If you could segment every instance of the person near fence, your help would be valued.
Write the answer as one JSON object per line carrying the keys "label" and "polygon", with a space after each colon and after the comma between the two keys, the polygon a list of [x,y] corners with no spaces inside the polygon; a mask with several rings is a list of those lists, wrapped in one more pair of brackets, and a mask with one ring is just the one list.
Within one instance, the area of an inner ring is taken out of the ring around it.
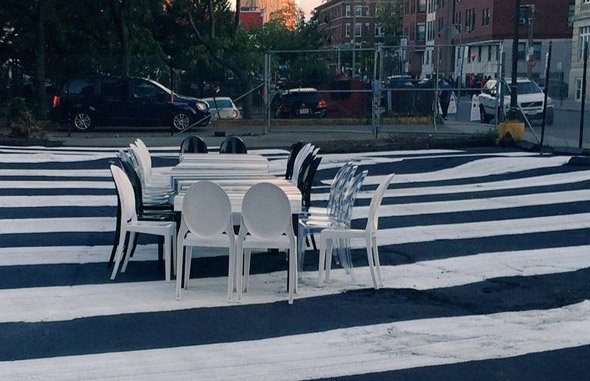
{"label": "person near fence", "polygon": [[446,119],[447,117],[449,106],[451,100],[453,87],[452,87],[447,79],[443,79],[440,85],[440,90],[439,101],[441,109],[443,119]]}

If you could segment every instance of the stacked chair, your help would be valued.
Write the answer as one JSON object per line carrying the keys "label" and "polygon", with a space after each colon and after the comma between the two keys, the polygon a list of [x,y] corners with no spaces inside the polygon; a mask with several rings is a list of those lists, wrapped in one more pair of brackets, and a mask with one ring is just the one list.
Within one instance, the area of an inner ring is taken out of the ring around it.
{"label": "stacked chair", "polygon": [[322,230],[320,234],[319,273],[318,277],[321,284],[323,275],[325,269],[325,277],[328,281],[331,264],[331,252],[335,242],[344,240],[347,241],[351,239],[364,239],[367,252],[368,262],[372,280],[375,289],[379,289],[383,284],[380,266],[377,240],[378,222],[378,211],[385,193],[394,176],[392,173],[384,179],[375,192],[370,203],[367,223],[365,229],[353,229],[349,227],[335,226]]}
{"label": "stacked chair", "polygon": [[[327,208],[309,208],[306,214],[303,214],[299,220],[298,229],[298,233],[300,237],[306,237],[330,228],[350,228],[351,224],[353,207],[358,193],[363,182],[367,175],[367,171],[357,172],[358,167],[351,163],[347,163],[337,172],[331,187]],[[340,246],[338,252],[339,259],[343,267],[353,275],[352,268],[352,262],[350,256],[350,250],[346,241],[338,242]],[[301,271],[305,253],[305,248],[303,244],[303,239],[299,239],[299,262],[298,266]],[[320,272],[318,279],[318,284],[322,284],[323,279]],[[328,259],[324,259],[324,263],[320,263],[320,271]]]}
{"label": "stacked chair", "polygon": [[114,264],[111,277],[114,281],[120,265],[123,260],[123,266],[121,272],[125,271],[133,250],[131,242],[137,242],[136,237],[138,233],[156,235],[163,238],[163,245],[165,268],[165,277],[166,281],[170,280],[171,263],[175,258],[173,254],[176,246],[176,223],[165,218],[157,218],[151,219],[138,215],[137,194],[131,181],[121,166],[121,167],[113,163],[110,168],[117,190],[119,208],[118,209],[117,228],[118,232],[114,248]]}
{"label": "stacked chair", "polygon": [[190,136],[181,141],[179,156],[181,162],[182,160],[182,155],[186,153],[208,153],[208,149],[206,144],[202,138],[198,136]]}
{"label": "stacked chair", "polygon": [[233,136],[229,136],[222,142],[220,146],[219,153],[226,154],[247,154],[247,148],[243,140],[238,137]]}

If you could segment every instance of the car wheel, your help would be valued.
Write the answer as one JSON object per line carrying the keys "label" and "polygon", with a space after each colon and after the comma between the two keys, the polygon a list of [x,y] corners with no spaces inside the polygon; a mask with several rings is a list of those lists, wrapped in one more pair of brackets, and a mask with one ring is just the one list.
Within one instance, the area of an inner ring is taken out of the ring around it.
{"label": "car wheel", "polygon": [[481,123],[489,123],[491,119],[489,115],[485,112],[485,109],[483,105],[480,105],[480,117]]}
{"label": "car wheel", "polygon": [[76,130],[81,131],[86,131],[90,130],[93,126],[93,122],[92,117],[88,111],[77,110],[73,115],[72,120],[72,125]]}
{"label": "car wheel", "polygon": [[185,112],[177,112],[173,114],[171,122],[172,128],[176,131],[183,131],[190,127],[191,123],[191,119],[189,114]]}

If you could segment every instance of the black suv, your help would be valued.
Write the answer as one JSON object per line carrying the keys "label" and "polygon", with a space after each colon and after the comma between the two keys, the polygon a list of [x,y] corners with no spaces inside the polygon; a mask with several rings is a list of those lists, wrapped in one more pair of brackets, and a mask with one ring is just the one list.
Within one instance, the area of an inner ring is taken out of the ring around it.
{"label": "black suv", "polygon": [[168,125],[175,131],[182,131],[194,125],[201,126],[209,124],[211,117],[207,103],[197,99],[173,94],[169,89],[155,81],[147,79],[137,78],[100,77],[89,79],[69,79],[58,95],[54,96],[52,102],[53,108],[50,114],[52,121],[63,123],[70,123],[76,129],[80,131],[86,131],[98,125]]}
{"label": "black suv", "polygon": [[327,104],[320,93],[315,88],[300,88],[287,90],[275,95],[271,103],[271,109],[276,118],[315,118],[327,116]]}

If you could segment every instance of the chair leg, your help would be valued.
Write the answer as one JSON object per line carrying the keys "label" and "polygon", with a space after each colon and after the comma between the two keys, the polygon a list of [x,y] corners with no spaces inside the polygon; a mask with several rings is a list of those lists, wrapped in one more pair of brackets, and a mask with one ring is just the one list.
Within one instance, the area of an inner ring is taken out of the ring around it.
{"label": "chair leg", "polygon": [[174,230],[171,235],[171,243],[170,247],[172,260],[172,267],[175,277],[177,273],[176,263],[177,261],[177,251],[176,253],[177,247],[177,241],[176,243],[177,238],[176,234],[176,230]]}
{"label": "chair leg", "polygon": [[322,286],[325,268],[326,246],[326,239],[322,238],[320,238],[320,242],[318,270],[318,287]]}
{"label": "chair leg", "polygon": [[118,195],[117,197],[117,212],[116,221],[115,234],[112,251],[107,266],[107,268],[111,268],[113,266],[114,262],[115,254],[117,250],[117,248],[120,242],[121,219],[121,207]]}
{"label": "chair leg", "polygon": [[120,264],[123,251],[123,244],[126,238],[127,232],[127,231],[122,229],[120,232],[119,239],[120,244],[117,247],[117,249],[115,255],[115,260],[111,276],[111,280],[114,280],[115,278]]}
{"label": "chair leg", "polygon": [[164,238],[164,251],[165,273],[165,282],[169,282],[171,278],[170,273],[171,275],[171,238],[169,235],[165,235]]}
{"label": "chair leg", "polygon": [[376,237],[372,237],[372,247],[374,259],[374,263],[375,265],[378,283],[379,287],[383,287],[383,283],[382,276],[380,268],[380,263],[378,246]]}
{"label": "chair leg", "polygon": [[134,235],[134,239],[131,242],[131,246],[130,255],[128,256],[133,257],[137,246],[139,235],[139,233],[137,233]]}
{"label": "chair leg", "polygon": [[242,297],[242,290],[243,258],[244,254],[243,250],[240,245],[236,252],[236,272],[235,270],[236,277],[236,281],[237,301],[241,303]]}
{"label": "chair leg", "polygon": [[232,300],[234,286],[235,280],[235,247],[234,247],[230,244],[228,248],[229,249],[228,264],[228,301]]}
{"label": "chair leg", "polygon": [[130,232],[128,238],[128,243],[126,249],[123,253],[124,253],[124,258],[123,265],[121,271],[122,273],[126,272],[126,269],[132,253],[133,247],[133,242],[137,242],[137,237],[139,234],[135,232]]}
{"label": "chair leg", "polygon": [[192,257],[192,246],[185,246],[185,257],[184,255],[185,260],[184,269],[185,267],[184,280],[184,288],[188,290],[191,269]]}
{"label": "chair leg", "polygon": [[366,245],[367,255],[369,266],[371,276],[374,288],[379,289],[376,279],[374,267],[374,260],[372,251],[372,247],[370,239],[366,239]]}
{"label": "chair leg", "polygon": [[250,270],[251,254],[251,249],[245,249],[244,252],[244,276],[243,287],[244,287],[243,291],[246,292],[248,291],[249,279]]}
{"label": "chair leg", "polygon": [[[183,271],[182,265],[183,263],[183,258],[182,256],[178,258],[177,257],[176,266],[177,266],[176,273],[177,274],[176,281],[176,300],[180,300],[182,288],[183,275],[182,277]],[[177,255],[182,255],[183,251],[182,246],[183,243],[180,239],[177,246]],[[178,250],[178,247],[180,247],[180,250]]]}
{"label": "chair leg", "polygon": [[317,247],[315,238],[313,233],[310,233],[311,242],[312,244],[313,250],[317,250]]}
{"label": "chair leg", "polygon": [[293,245],[289,250],[289,274],[288,297],[288,303],[293,305],[293,294],[295,290],[296,286],[297,279],[296,270],[297,265],[296,264],[296,249]]}
{"label": "chair leg", "polygon": [[333,239],[329,239],[326,245],[327,249],[326,248],[325,265],[326,270],[325,275],[325,280],[327,283],[330,279],[330,274],[331,270],[334,245],[334,241]]}
{"label": "chair leg", "polygon": [[305,255],[305,247],[303,238],[305,235],[305,229],[300,225],[299,224],[298,230],[297,241],[298,263],[298,270],[301,271],[303,270],[304,259]]}

